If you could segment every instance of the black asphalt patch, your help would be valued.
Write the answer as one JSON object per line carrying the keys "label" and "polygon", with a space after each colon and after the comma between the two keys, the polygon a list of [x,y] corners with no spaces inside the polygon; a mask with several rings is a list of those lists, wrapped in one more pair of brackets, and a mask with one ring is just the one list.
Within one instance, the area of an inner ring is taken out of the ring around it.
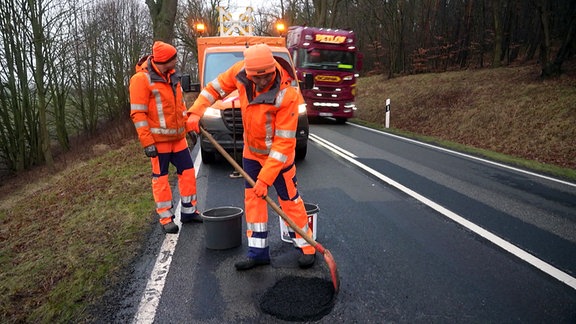
{"label": "black asphalt patch", "polygon": [[281,279],[272,287],[265,292],[260,301],[260,307],[262,311],[275,317],[287,321],[313,321],[318,320],[330,313],[334,305],[335,295],[334,287],[332,282],[319,278],[308,278],[289,276]]}

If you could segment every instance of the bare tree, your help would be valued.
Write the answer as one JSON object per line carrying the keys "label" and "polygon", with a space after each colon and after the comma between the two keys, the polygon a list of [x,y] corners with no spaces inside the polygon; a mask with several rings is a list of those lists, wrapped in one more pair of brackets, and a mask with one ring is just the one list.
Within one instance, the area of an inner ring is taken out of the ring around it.
{"label": "bare tree", "polygon": [[493,0],[492,6],[493,10],[493,14],[494,34],[495,34],[493,55],[492,66],[495,67],[500,67],[503,50],[502,48],[503,42],[503,25],[501,17],[502,13],[503,0]]}
{"label": "bare tree", "polygon": [[[216,35],[218,31],[218,24],[219,16],[217,8],[221,6],[221,0],[210,0],[209,2],[198,0],[187,0],[185,4],[180,7],[175,26],[177,38],[179,42],[177,45],[179,49],[179,58],[180,70],[189,73],[195,82],[197,82],[198,72],[196,63],[198,62],[197,53],[197,38],[199,37]],[[195,26],[199,23],[203,23],[206,29],[202,32],[196,31]]]}
{"label": "bare tree", "polygon": [[[121,120],[129,117],[128,76],[132,74],[139,55],[138,50],[145,44],[150,44],[142,38],[146,33],[138,34],[136,29],[130,26],[130,23],[139,24],[144,23],[144,19],[140,18],[140,22],[130,17],[142,17],[142,12],[138,11],[139,7],[135,0],[123,1],[105,0],[96,6],[102,37],[98,45],[99,50],[98,61],[101,68],[98,87],[101,94],[102,110],[100,117],[106,120]],[[138,41],[134,41],[131,37],[136,37]]]}
{"label": "bare tree", "polygon": [[39,119],[39,126],[40,144],[43,156],[48,167],[54,169],[54,163],[50,146],[50,137],[47,124],[46,99],[46,87],[44,81],[45,71],[45,67],[48,58],[44,54],[44,49],[46,40],[43,22],[43,19],[46,14],[46,8],[42,1],[28,0],[29,12],[29,19],[31,24],[33,36],[32,42],[34,55],[35,66],[32,66],[37,92]]}
{"label": "bare tree", "polygon": [[[572,0],[567,3],[562,2],[554,3],[555,7],[553,8],[552,0],[536,0],[535,4],[539,13],[542,32],[542,41],[540,49],[540,58],[542,69],[541,77],[558,76],[561,72],[561,66],[565,59],[576,51],[576,5]],[[556,56],[552,59],[552,45],[554,38],[553,30],[554,22],[558,23],[559,18],[553,21],[554,14],[562,18],[561,12],[567,14],[567,18],[561,29],[561,36],[562,34],[561,44]]]}
{"label": "bare tree", "polygon": [[95,4],[90,4],[81,8],[75,8],[73,16],[71,17],[73,38],[71,47],[73,50],[71,61],[78,70],[84,72],[70,75],[72,86],[72,94],[71,99],[72,105],[70,113],[73,117],[72,119],[74,123],[73,127],[87,133],[93,133],[96,131],[98,122],[98,105],[97,85],[99,73],[98,72],[98,53],[99,41],[102,36]]}
{"label": "bare tree", "polygon": [[2,33],[6,62],[8,66],[5,77],[10,101],[4,101],[8,106],[9,113],[4,115],[3,128],[10,129],[14,123],[14,132],[9,135],[17,139],[12,145],[10,140],[6,141],[8,149],[13,149],[13,154],[8,150],[4,158],[6,163],[14,170],[18,171],[33,165],[44,162],[52,170],[54,166],[51,143],[50,123],[49,119],[50,111],[50,105],[54,95],[49,91],[54,88],[55,79],[50,77],[49,71],[52,67],[52,43],[62,21],[61,8],[57,6],[55,1],[27,0],[12,0],[2,2],[1,11],[7,15],[2,15]]}
{"label": "bare tree", "polygon": [[168,43],[172,43],[175,35],[174,28],[178,4],[178,0],[146,0],[146,4],[148,7],[152,21],[153,31],[153,36],[155,40],[161,40]]}
{"label": "bare tree", "polygon": [[121,120],[128,117],[128,81],[140,56],[149,51],[151,31],[150,25],[145,8],[134,0],[119,2],[111,0],[107,0],[97,3],[91,3],[83,7],[75,7],[70,19],[70,32],[73,36],[70,41],[70,61],[80,73],[70,74],[70,80],[72,89],[69,100],[71,104],[67,115],[71,117],[72,126],[84,133],[94,134],[103,121]]}
{"label": "bare tree", "polygon": [[18,3],[14,0],[0,2],[0,26],[3,54],[0,58],[3,61],[0,65],[2,81],[2,87],[0,140],[1,159],[9,171],[20,171],[32,164],[31,150],[35,152],[35,148],[27,143],[30,137],[36,135],[35,131],[28,128],[29,122],[26,117],[30,112],[34,113],[35,108],[32,104],[31,90],[28,75],[28,67],[25,44],[26,34],[23,12],[17,9],[21,3]]}
{"label": "bare tree", "polygon": [[469,0],[467,4],[466,3],[466,8],[464,13],[462,31],[461,35],[459,38],[459,55],[458,59],[460,67],[464,69],[467,65],[467,62],[469,54],[473,21],[473,8],[474,2],[473,0]]}
{"label": "bare tree", "polygon": [[[68,76],[73,70],[68,61],[70,51],[68,39],[70,35],[65,24],[67,24],[67,20],[61,19],[58,23],[56,30],[61,31],[50,39],[50,44],[44,48],[50,60],[46,66],[47,94],[49,97],[49,104],[50,112],[53,117],[53,124],[58,142],[62,149],[66,151],[70,149],[69,129],[68,128],[67,115],[68,97],[70,89],[70,80]],[[69,10],[63,10],[63,13],[68,14]]]}

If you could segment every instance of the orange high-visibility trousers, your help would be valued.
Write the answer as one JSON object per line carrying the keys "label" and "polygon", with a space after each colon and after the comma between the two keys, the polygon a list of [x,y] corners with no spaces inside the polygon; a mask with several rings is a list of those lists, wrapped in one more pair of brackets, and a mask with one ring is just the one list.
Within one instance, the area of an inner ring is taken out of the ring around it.
{"label": "orange high-visibility trousers", "polygon": [[152,189],[158,215],[159,215],[161,224],[166,224],[173,218],[172,205],[172,193],[168,178],[169,166],[171,162],[176,167],[178,180],[178,188],[180,192],[181,200],[181,214],[192,214],[196,212],[196,185],[195,172],[192,158],[188,149],[187,140],[184,138],[176,141],[166,142],[159,142],[155,144],[158,151],[158,157],[151,158],[152,170]]}
{"label": "orange high-visibility trousers", "polygon": [[[248,251],[248,257],[255,259],[269,259],[268,228],[268,207],[265,200],[254,195],[252,187],[245,181],[245,213],[247,225]],[[303,200],[301,198],[297,189],[296,168],[293,163],[283,169],[274,181],[273,186],[276,190],[278,197],[279,205],[287,216],[300,228],[309,235],[312,236],[312,232],[308,225],[308,219]],[[256,179],[262,167],[260,161],[243,158],[243,169],[249,174],[252,179]],[[304,254],[315,254],[315,248],[310,245],[298,234],[294,232],[291,234],[293,242],[297,247],[301,248]]]}

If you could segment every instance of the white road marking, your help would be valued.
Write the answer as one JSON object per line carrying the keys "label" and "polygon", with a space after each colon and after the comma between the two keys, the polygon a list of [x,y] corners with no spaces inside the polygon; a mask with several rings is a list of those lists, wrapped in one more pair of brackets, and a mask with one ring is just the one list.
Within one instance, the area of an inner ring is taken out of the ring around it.
{"label": "white road marking", "polygon": [[330,149],[336,150],[353,158],[357,158],[358,157],[354,154],[346,150],[345,150],[338,146],[319,137],[314,134],[309,134],[310,136],[314,141],[321,142],[326,146],[328,146],[332,148]]}
{"label": "white road marking", "polygon": [[525,261],[538,269],[564,283],[574,289],[576,289],[576,279],[563,271],[534,256],[488,231],[429,199],[406,187],[358,161],[346,154],[344,154],[339,150],[334,149],[335,144],[326,145],[327,140],[321,138],[311,133],[310,136],[313,141],[329,150],[351,163],[368,172],[372,175],[414,198],[452,220],[493,243],[515,256]]}
{"label": "white road marking", "polygon": [[550,177],[540,174],[517,168],[511,166],[488,160],[478,157],[459,152],[415,140],[393,134],[374,129],[369,128],[364,126],[351,123],[347,123],[350,125],[380,134],[396,138],[423,146],[450,153],[451,154],[462,156],[471,159],[484,162],[485,163],[495,165],[499,167],[507,169],[537,177],[555,182],[574,187],[576,187],[576,183],[561,180],[556,178]]}
{"label": "white road marking", "polygon": [[[168,273],[171,264],[172,258],[180,234],[180,230],[177,234],[166,234],[150,277],[148,281],[137,311],[133,320],[133,324],[149,323],[153,323]],[[199,149],[197,155],[193,162],[199,167],[195,167],[195,176],[199,175],[198,174],[202,163],[200,151]],[[175,217],[174,222],[181,228],[180,214],[181,210],[180,202],[178,202],[175,212]]]}

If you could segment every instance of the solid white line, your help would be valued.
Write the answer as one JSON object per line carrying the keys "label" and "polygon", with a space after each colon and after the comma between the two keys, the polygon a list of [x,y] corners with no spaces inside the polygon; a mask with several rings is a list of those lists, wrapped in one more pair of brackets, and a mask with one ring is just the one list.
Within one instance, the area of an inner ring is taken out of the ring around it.
{"label": "solid white line", "polygon": [[[576,279],[568,274],[557,268],[534,256],[477,225],[469,221],[444,207],[421,195],[395,181],[383,175],[375,170],[336,150],[320,141],[314,140],[315,142],[343,158],[351,163],[368,172],[374,176],[414,198],[447,217],[500,247],[506,251],[525,261],[538,269],[564,283],[574,289],[576,289]],[[315,135],[313,139],[318,138]]]}
{"label": "solid white line", "polygon": [[494,165],[507,169],[537,177],[555,182],[574,187],[576,187],[576,183],[574,183],[551,177],[540,174],[517,168],[511,166],[488,160],[478,157],[455,151],[426,143],[382,131],[351,123],[347,123],[347,124],[383,135],[384,135],[400,139],[406,141],[438,150],[465,157],[471,159]]}
{"label": "solid white line", "polygon": [[[150,277],[147,283],[144,293],[141,298],[138,310],[133,320],[133,324],[138,324],[142,323],[149,324],[153,323],[168,273],[171,264],[172,258],[180,234],[180,230],[177,234],[173,234],[165,235],[165,237]],[[180,213],[181,211],[180,202],[178,201],[176,209],[174,222],[181,228]],[[202,162],[199,149],[197,155],[194,161],[198,166],[195,170],[195,176],[197,176]]]}
{"label": "solid white line", "polygon": [[312,140],[316,141],[321,142],[327,146],[330,146],[333,150],[337,150],[342,153],[354,158],[358,158],[357,157],[356,155],[333,144],[319,137],[314,134],[310,133],[309,135]]}

